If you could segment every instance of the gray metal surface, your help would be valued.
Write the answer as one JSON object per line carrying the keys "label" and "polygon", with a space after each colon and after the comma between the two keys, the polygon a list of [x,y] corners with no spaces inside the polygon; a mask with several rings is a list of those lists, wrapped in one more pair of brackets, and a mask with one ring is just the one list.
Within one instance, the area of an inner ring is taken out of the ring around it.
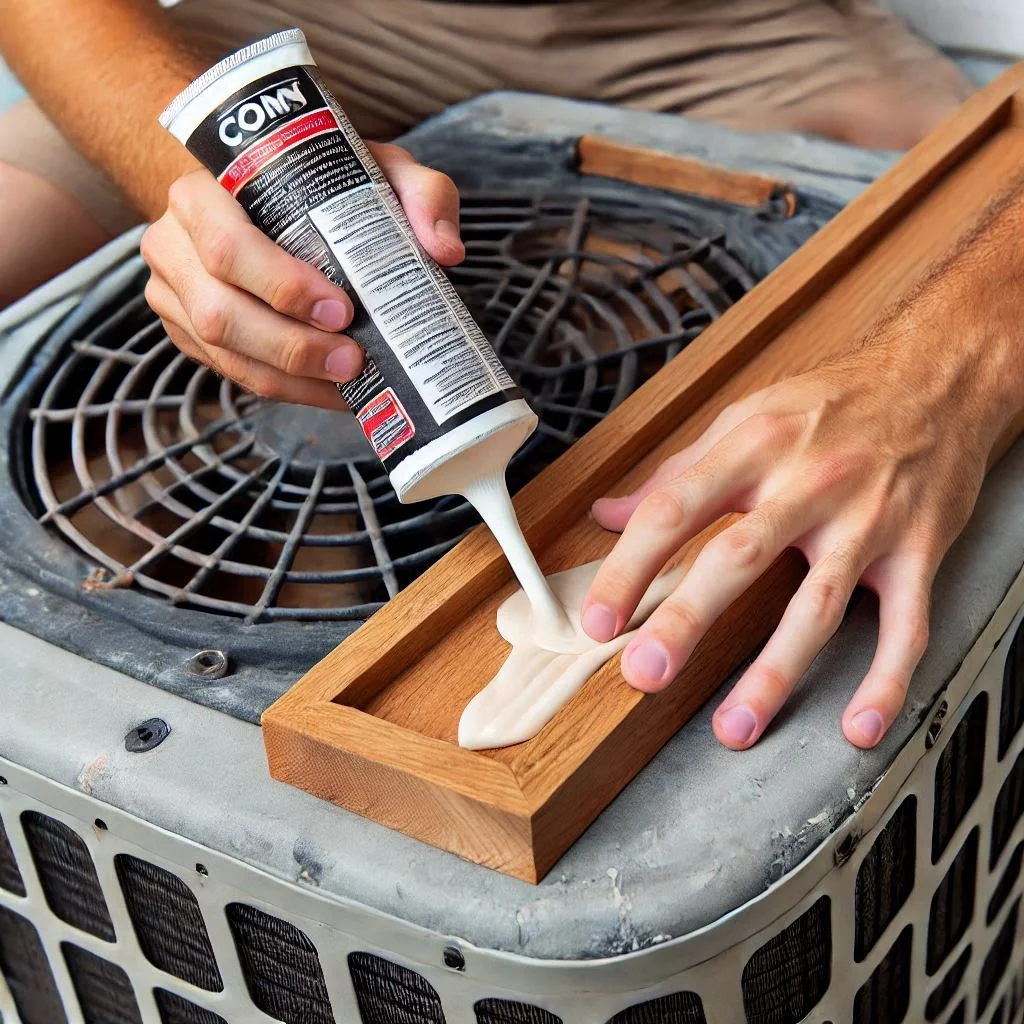
{"label": "gray metal surface", "polygon": [[[901,153],[872,151],[814,137],[782,132],[751,133],[681,117],[517,92],[495,92],[455,106],[399,139],[423,162],[443,168],[450,158],[445,150],[443,126],[449,125],[481,138],[493,152],[505,147],[510,156],[520,159],[530,154],[531,144],[523,145],[523,136],[567,141],[583,134],[595,134],[623,142],[690,156],[719,166],[762,173],[809,191],[817,191],[847,203],[896,161]],[[487,187],[486,179],[466,181],[471,187]],[[530,171],[526,168],[521,181],[530,182]],[[543,166],[538,162],[536,175],[543,174]]]}
{"label": "gray metal surface", "polygon": [[[272,1008],[247,985],[251,940],[241,954],[227,927],[231,903],[260,907],[285,927],[295,927],[315,946],[319,962],[308,974],[309,989],[319,989],[317,1020],[330,1002],[332,1019],[347,1024],[362,1016],[356,1004],[361,982],[348,968],[349,953],[376,954],[434,990],[449,1024],[474,1024],[477,1000],[500,998],[543,1007],[568,1024],[592,1024],[642,1002],[644,1020],[668,1020],[648,1000],[683,991],[700,1001],[707,1024],[766,1019],[771,1007],[813,1012],[812,1021],[877,1021],[870,1008],[850,1015],[866,992],[875,1010],[891,1010],[893,1019],[917,1022],[963,1002],[1002,1006],[990,1019],[1015,1024],[1024,992],[1024,930],[1021,926],[1019,856],[1024,827],[1016,796],[1007,808],[1004,796],[1024,764],[1024,731],[1019,731],[999,757],[1004,669],[1023,620],[1024,579],[1021,574],[940,698],[948,711],[937,734],[925,721],[851,818],[796,869],[760,896],[702,930],[611,959],[541,960],[498,952],[373,911],[359,900],[339,897],[302,863],[299,873],[278,877],[240,862],[233,849],[221,854],[103,803],[97,797],[66,787],[0,756],[0,807],[24,882],[22,895],[0,889],[0,913],[6,908],[34,922],[73,1023],[81,1020],[60,948],[66,940],[127,971],[145,1024],[163,1021],[153,1001],[154,986],[168,989],[237,1023],[279,1018],[260,1011]],[[196,897],[225,986],[220,992],[190,984],[144,940],[112,862],[123,852],[173,873]],[[70,926],[49,910],[27,833],[19,825],[23,811],[55,817],[75,831],[95,865],[117,938],[108,942]],[[965,805],[932,858],[932,830],[939,804],[949,811],[949,790],[939,793],[940,766],[951,746],[962,751],[965,724],[978,773],[978,797]],[[767,950],[793,927],[799,937],[790,946],[797,963],[779,963]],[[1014,817],[996,835],[991,809],[1002,802]],[[947,983],[944,970],[965,955],[970,961],[959,981]],[[0,976],[0,1013],[19,1020]],[[816,927],[817,947],[805,929],[809,917],[821,922],[822,907],[828,924]],[[988,969],[999,946],[1005,970]],[[947,891],[950,877],[959,878],[956,894]],[[974,843],[978,862],[963,856]],[[898,966],[884,968],[896,949]],[[938,961],[932,963],[933,925]]]}

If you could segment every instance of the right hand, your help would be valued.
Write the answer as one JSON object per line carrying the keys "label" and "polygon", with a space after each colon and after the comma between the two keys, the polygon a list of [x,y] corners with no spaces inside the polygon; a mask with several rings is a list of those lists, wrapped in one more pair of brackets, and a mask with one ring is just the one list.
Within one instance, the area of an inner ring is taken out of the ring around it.
{"label": "right hand", "polygon": [[[362,369],[363,353],[353,340],[340,332],[350,323],[354,311],[349,296],[317,269],[289,255],[262,233],[208,171],[196,169],[171,184],[168,209],[144,234],[140,251],[152,271],[145,298],[162,320],[170,338],[182,352],[258,395],[275,400],[338,409],[341,401],[334,383],[351,380]],[[406,151],[395,145],[370,145],[375,157],[391,182],[422,245],[440,265],[455,265],[465,253],[458,231],[458,191],[447,176],[418,164]]]}

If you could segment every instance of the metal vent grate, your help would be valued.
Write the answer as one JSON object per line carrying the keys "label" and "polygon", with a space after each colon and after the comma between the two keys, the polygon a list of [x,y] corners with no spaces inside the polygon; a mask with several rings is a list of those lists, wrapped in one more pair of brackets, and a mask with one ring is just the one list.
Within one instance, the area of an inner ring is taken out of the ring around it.
{"label": "metal vent grate", "polygon": [[1005,921],[996,936],[989,951],[986,956],[981,970],[978,999],[978,1014],[983,1013],[1004,974],[1009,963],[1017,935],[1017,929],[1020,906],[1019,898],[1009,912]]}
{"label": "metal vent grate", "polygon": [[143,955],[156,967],[201,988],[221,992],[223,984],[200,908],[191,890],[176,876],[148,862],[129,855],[122,854],[115,857],[116,872]]}
{"label": "metal vent grate", "polygon": [[161,1024],[229,1024],[223,1017],[209,1010],[199,1006],[175,994],[163,989],[158,988],[153,991],[160,1017]]}
{"label": "metal vent grate", "polygon": [[972,955],[972,946],[967,946],[956,962],[949,970],[929,996],[926,1005],[925,1014],[928,1021],[934,1021],[946,1008],[956,994],[962,981]]}
{"label": "metal vent grate", "polygon": [[435,989],[418,973],[381,957],[362,952],[352,952],[347,959],[363,1024],[445,1024],[445,1016],[440,999]]}
{"label": "metal vent grate", "polygon": [[[29,501],[41,522],[51,525],[98,566],[84,584],[95,589],[134,587],[170,603],[236,617],[249,624],[284,620],[361,622],[433,563],[479,520],[461,497],[401,506],[351,414],[260,402],[179,353],[144,302],[142,273],[109,308],[56,354],[29,409]],[[622,196],[465,196],[461,219],[467,260],[450,275],[542,420],[537,432],[516,455],[508,475],[513,490],[532,478],[661,368],[756,283],[743,266],[743,248],[768,244],[763,232],[775,216],[770,211],[733,211],[752,226],[725,241],[720,218],[708,206],[688,208],[686,198],[623,187]]]}
{"label": "metal vent grate", "polygon": [[904,801],[876,840],[858,873],[855,894],[855,959],[859,962],[864,959],[909,897],[914,887],[916,856],[916,798],[911,796]]}
{"label": "metal vent grate", "polygon": [[131,982],[123,969],[115,964],[71,943],[61,943],[64,957],[79,1003],[84,1024],[142,1024],[142,1019]]}
{"label": "metal vent grate", "polygon": [[607,1024],[707,1024],[701,999],[694,992],[680,992],[649,1001],[626,1009],[615,1015]]}
{"label": "metal vent grate", "polygon": [[927,961],[926,968],[929,975],[936,973],[968,928],[973,916],[977,875],[979,830],[975,827],[953,861],[933,897],[929,915],[927,945]]}
{"label": "metal vent grate", "polygon": [[1020,876],[1024,851],[1024,843],[1020,843],[1016,848],[996,886],[987,908],[986,915],[986,924],[991,925],[998,915],[1010,894],[1014,889]]}
{"label": "metal vent grate", "polygon": [[91,856],[84,842],[71,828],[55,818],[28,810],[22,816],[22,826],[46,900],[54,914],[68,924],[108,942],[115,942],[115,932]]}
{"label": "metal vent grate", "polygon": [[6,981],[22,1024],[67,1024],[63,1007],[44,948],[34,925],[24,917],[0,906],[0,975]]}
{"label": "metal vent grate", "polygon": [[225,909],[251,999],[265,1013],[288,1024],[335,1024],[317,950],[311,941],[294,925],[247,904],[231,903]]}
{"label": "metal vent grate", "polygon": [[477,1024],[563,1024],[562,1019],[546,1010],[529,1004],[499,999],[485,999],[476,1003],[474,1008]]}
{"label": "metal vent grate", "polygon": [[1016,1021],[1018,1013],[1024,1008],[1024,963],[1021,963],[1013,977],[1010,989],[1010,1001],[1009,1016],[1012,1021]]}
{"label": "metal vent grate", "polygon": [[982,693],[974,701],[939,758],[935,775],[934,814],[932,841],[932,862],[937,863],[956,829],[969,811],[981,788],[984,767],[985,735],[988,706],[988,694]]}
{"label": "metal vent grate", "polygon": [[889,952],[876,968],[868,980],[857,992],[854,1003],[853,1024],[899,1024],[904,1020],[910,1000],[910,971],[912,947],[912,926],[906,926]]}
{"label": "metal vent grate", "polygon": [[995,802],[992,823],[992,837],[990,851],[990,869],[994,867],[1009,841],[1015,827],[1024,812],[1024,751],[1022,751],[1002,786]]}
{"label": "metal vent grate", "polygon": [[999,759],[1003,759],[1013,739],[1024,723],[1024,624],[1018,630],[1009,649],[1004,669],[999,728]]}
{"label": "metal vent grate", "polygon": [[18,896],[25,896],[24,884],[8,838],[2,817],[0,819],[0,887]]}
{"label": "metal vent grate", "polygon": [[743,1001],[749,1024],[796,1024],[804,1018],[823,996],[830,984],[832,951],[831,904],[827,897],[822,897],[806,912],[752,955],[744,968],[742,978]]}

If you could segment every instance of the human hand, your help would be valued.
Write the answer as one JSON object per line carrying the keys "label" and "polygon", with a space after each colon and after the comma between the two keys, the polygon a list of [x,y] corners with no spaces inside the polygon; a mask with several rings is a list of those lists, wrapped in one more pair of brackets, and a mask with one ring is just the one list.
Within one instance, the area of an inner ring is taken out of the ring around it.
{"label": "human hand", "polygon": [[[362,369],[363,353],[353,340],[340,332],[350,323],[353,313],[351,298],[320,271],[286,253],[253,225],[239,204],[204,170],[193,171],[176,180],[170,188],[168,210],[143,235],[141,251],[152,272],[145,291],[148,303],[161,318],[170,338],[184,353],[265,398],[337,409],[339,398],[334,382],[350,381]],[[449,177],[420,165],[399,146],[370,144],[371,151],[392,185],[421,244],[440,265],[454,265],[465,256],[458,228],[459,196]]]}
{"label": "human hand", "polygon": [[872,665],[843,714],[842,728],[849,741],[864,749],[876,745],[899,713],[913,672],[927,645],[930,591],[938,565],[973,510],[992,448],[1012,417],[1013,403],[1006,395],[1007,368],[993,345],[988,364],[967,346],[960,350],[944,317],[905,314],[889,322],[864,347],[841,360],[763,390],[727,408],[693,445],[670,458],[631,496],[599,500],[592,511],[600,526],[623,533],[596,576],[583,607],[583,628],[595,640],[606,641],[624,629],[648,585],[678,548],[728,512],[743,515],[706,543],[677,589],[653,613],[622,654],[622,675],[635,688],[652,693],[671,684],[710,625],[790,546],[803,552],[811,568],[772,637],[714,714],[713,728],[720,742],[736,750],[748,748],[763,734],[817,654],[838,627],[858,582],[879,595],[880,631]]}

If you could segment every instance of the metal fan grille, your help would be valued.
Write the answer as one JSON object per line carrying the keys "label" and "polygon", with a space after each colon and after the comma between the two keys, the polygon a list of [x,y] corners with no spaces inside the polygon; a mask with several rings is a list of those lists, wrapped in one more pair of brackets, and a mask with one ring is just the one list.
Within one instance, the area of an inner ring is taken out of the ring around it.
{"label": "metal fan grille", "polygon": [[[246,394],[178,353],[143,300],[141,272],[115,309],[70,343],[31,406],[31,483],[41,522],[52,524],[98,566],[82,583],[87,590],[135,586],[172,604],[240,617],[246,622],[364,619],[446,552],[477,521],[473,510],[458,496],[403,507],[350,414],[276,405]],[[547,465],[663,366],[755,283],[722,237],[708,231],[708,211],[689,214],[684,204],[651,194],[643,199],[631,198],[478,196],[465,199],[463,221],[468,256],[451,277],[542,420],[510,468],[510,485],[516,489]]]}

